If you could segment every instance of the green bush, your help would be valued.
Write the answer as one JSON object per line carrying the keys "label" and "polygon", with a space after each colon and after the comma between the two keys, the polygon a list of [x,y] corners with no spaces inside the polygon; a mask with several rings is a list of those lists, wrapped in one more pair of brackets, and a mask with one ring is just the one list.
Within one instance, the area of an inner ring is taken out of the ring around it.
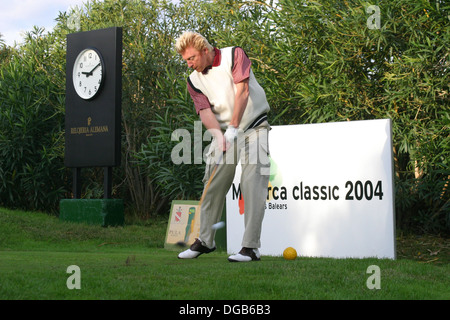
{"label": "green bush", "polygon": [[[168,94],[166,110],[163,115],[156,115],[156,119],[151,121],[152,131],[147,141],[135,156],[138,164],[145,169],[148,175],[152,177],[152,181],[157,185],[166,199],[195,200],[200,198],[203,186],[200,182],[204,173],[204,165],[202,157],[203,145],[194,145],[194,134],[197,134],[198,139],[203,140],[203,128],[195,112],[193,104],[184,82],[176,81],[173,74],[168,73],[164,81],[172,83],[172,90],[165,92],[174,94]],[[175,156],[184,157],[186,163],[180,164],[173,163],[172,150],[177,151]],[[185,142],[187,147],[183,147],[182,150],[174,149],[176,145],[184,145]]]}
{"label": "green bush", "polygon": [[35,59],[15,53],[7,64],[2,65],[0,69],[0,205],[15,208],[21,208],[54,212],[65,191],[65,173],[63,164],[62,133],[64,94],[58,87],[49,80],[49,75],[38,62],[45,49],[39,39],[39,30],[33,35],[29,34],[29,46],[36,50],[33,54]]}
{"label": "green bush", "polygon": [[[449,50],[450,44],[449,3],[444,1],[407,0],[391,1],[315,1],[281,0],[276,2],[227,1],[213,7],[214,21],[221,21],[219,15],[229,11],[234,23],[212,28],[212,37],[220,44],[238,44],[245,48],[253,62],[254,72],[265,88],[272,111],[270,115],[272,124],[289,124],[390,118],[393,122],[396,200],[397,227],[428,232],[450,232],[450,173],[448,159],[450,159]],[[369,27],[374,10],[367,10],[371,4],[379,7],[380,23],[378,28]]]}
{"label": "green bush", "polygon": [[[449,87],[450,7],[448,2],[440,0],[406,0],[390,1],[334,0],[320,1],[302,0],[256,1],[245,0],[172,2],[163,0],[138,0],[100,1],[94,0],[79,8],[80,31],[119,26],[123,28],[123,96],[122,107],[123,147],[122,166],[115,170],[114,196],[124,199],[129,211],[142,218],[167,212],[167,205],[172,199],[200,197],[202,165],[175,165],[170,158],[172,149],[178,142],[170,138],[175,129],[187,129],[192,135],[197,117],[186,89],[187,67],[173,49],[174,40],[182,31],[190,29],[201,32],[217,47],[236,45],[243,47],[250,57],[255,74],[265,90],[272,109],[269,120],[274,125],[390,118],[393,124],[397,227],[415,231],[448,233],[450,229],[449,110]],[[32,208],[45,206],[35,202],[44,200],[56,207],[58,194],[66,193],[70,196],[67,173],[63,166],[63,115],[65,80],[65,43],[67,33],[74,32],[70,19],[74,12],[63,12],[57,18],[58,23],[54,31],[46,35],[38,31],[16,50],[3,46],[0,53],[2,75],[0,88],[1,110],[0,152],[2,156],[0,170],[1,178],[0,201],[2,205]],[[101,189],[101,173],[91,169],[86,176],[84,197],[97,196]],[[368,28],[368,20],[373,13],[367,10],[371,4],[380,9],[380,26]]]}

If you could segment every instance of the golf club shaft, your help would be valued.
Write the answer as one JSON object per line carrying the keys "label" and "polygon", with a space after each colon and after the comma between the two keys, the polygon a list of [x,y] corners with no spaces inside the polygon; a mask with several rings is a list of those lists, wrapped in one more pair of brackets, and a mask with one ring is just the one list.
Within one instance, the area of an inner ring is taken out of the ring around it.
{"label": "golf club shaft", "polygon": [[209,179],[205,187],[198,205],[199,209],[200,208],[209,187],[214,176],[218,167],[218,166],[222,159],[224,154],[225,154],[225,150],[220,156],[220,157],[216,163]]}

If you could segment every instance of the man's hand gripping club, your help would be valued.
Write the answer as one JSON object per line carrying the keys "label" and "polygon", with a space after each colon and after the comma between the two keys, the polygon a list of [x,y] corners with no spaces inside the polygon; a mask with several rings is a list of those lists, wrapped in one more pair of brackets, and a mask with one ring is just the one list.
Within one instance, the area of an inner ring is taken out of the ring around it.
{"label": "man's hand gripping club", "polygon": [[225,133],[224,134],[225,149],[223,150],[228,150],[233,144],[237,139],[238,135],[238,128],[235,127],[231,125],[229,125]]}

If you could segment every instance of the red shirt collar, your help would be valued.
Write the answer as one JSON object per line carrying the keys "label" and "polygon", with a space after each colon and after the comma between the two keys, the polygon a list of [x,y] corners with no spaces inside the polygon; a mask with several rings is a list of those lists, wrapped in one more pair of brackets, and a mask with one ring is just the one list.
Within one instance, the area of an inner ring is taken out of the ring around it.
{"label": "red shirt collar", "polygon": [[215,55],[214,60],[212,66],[215,67],[219,66],[221,61],[221,51],[219,49],[215,48],[214,47]]}
{"label": "red shirt collar", "polygon": [[221,61],[221,51],[218,49],[214,47],[215,56],[212,65],[205,68],[206,69],[202,71],[203,74],[207,74],[209,70],[213,67],[216,67],[220,65]]}

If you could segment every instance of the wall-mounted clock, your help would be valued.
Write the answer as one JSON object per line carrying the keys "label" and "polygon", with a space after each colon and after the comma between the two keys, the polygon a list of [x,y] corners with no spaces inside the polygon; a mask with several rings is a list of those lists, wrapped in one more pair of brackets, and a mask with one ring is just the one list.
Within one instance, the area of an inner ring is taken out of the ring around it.
{"label": "wall-mounted clock", "polygon": [[78,54],[73,67],[73,73],[72,77],[75,90],[79,97],[85,100],[89,100],[95,98],[99,92],[103,84],[105,76],[105,67],[103,58],[99,50],[92,47],[84,49]]}

